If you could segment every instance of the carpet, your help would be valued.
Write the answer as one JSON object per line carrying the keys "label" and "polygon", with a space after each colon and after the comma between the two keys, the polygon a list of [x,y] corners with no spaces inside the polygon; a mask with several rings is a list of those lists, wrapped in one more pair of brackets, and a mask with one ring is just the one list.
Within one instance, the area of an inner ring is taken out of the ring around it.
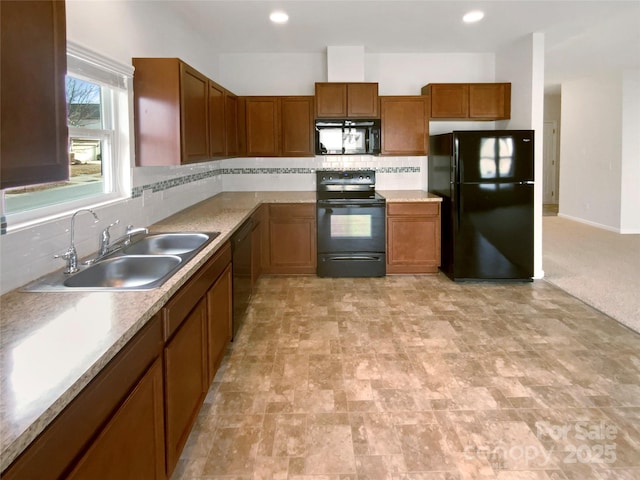
{"label": "carpet", "polygon": [[640,333],[640,235],[628,234],[623,235],[594,227],[561,217],[545,216],[543,220],[543,269],[545,273],[545,280],[555,285],[634,330]]}

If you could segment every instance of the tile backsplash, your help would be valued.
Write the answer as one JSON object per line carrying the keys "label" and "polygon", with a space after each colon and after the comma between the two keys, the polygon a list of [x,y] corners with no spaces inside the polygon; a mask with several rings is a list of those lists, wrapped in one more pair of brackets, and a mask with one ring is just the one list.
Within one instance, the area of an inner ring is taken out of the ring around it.
{"label": "tile backsplash", "polygon": [[[426,189],[427,157],[321,156],[313,158],[237,158],[177,167],[140,167],[132,169],[133,183],[132,198],[95,209],[101,221],[94,225],[89,218],[78,217],[75,244],[81,258],[98,250],[99,232],[118,218],[119,224],[111,230],[114,237],[123,233],[126,225],[147,226],[223,191],[276,191],[289,190],[304,191],[315,190],[315,171],[319,169],[347,169],[370,168],[377,171],[377,188],[381,190]],[[66,250],[69,244],[69,216],[21,229],[12,229],[10,219],[1,218],[0,252],[1,270],[0,293],[5,293],[63,266],[62,262],[52,257]]]}

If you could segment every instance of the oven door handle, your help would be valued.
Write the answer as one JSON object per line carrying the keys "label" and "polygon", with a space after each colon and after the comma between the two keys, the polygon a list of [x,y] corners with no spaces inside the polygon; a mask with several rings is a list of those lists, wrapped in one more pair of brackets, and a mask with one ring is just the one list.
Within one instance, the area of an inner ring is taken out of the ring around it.
{"label": "oven door handle", "polygon": [[356,261],[371,260],[376,261],[380,260],[381,256],[370,256],[361,255],[357,256],[333,256],[328,259],[330,261]]}
{"label": "oven door handle", "polygon": [[367,208],[384,207],[384,203],[374,203],[366,202],[358,203],[342,204],[338,204],[327,202],[318,202],[318,207],[326,209],[328,213],[332,213],[333,209],[348,208]]}

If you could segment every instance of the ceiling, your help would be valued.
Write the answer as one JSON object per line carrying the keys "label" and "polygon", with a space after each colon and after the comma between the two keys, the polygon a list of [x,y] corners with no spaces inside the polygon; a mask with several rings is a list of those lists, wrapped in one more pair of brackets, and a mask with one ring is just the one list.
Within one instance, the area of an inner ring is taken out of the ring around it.
{"label": "ceiling", "polygon": [[[448,1],[428,0],[201,0],[170,0],[163,3],[204,36],[210,49],[217,53],[324,53],[327,46],[365,46],[365,53],[403,53],[496,52],[530,33],[542,31],[545,35],[545,84],[549,87],[558,85],[564,80],[592,75],[609,69],[640,68],[640,0],[563,1],[557,0]],[[486,16],[480,23],[465,25],[461,19],[464,13],[475,9],[483,10]],[[272,24],[268,18],[273,10],[285,10],[289,15],[289,23],[282,25]]]}

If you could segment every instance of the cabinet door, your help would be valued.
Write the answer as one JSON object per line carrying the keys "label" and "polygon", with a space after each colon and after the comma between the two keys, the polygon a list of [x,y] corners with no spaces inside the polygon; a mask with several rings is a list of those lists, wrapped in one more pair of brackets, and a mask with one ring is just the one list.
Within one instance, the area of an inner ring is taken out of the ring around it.
{"label": "cabinet door", "polygon": [[282,138],[282,145],[281,156],[315,156],[313,125],[313,97],[308,97],[281,97],[281,116]]}
{"label": "cabinet door", "polygon": [[226,154],[225,143],[226,128],[225,115],[225,93],[224,88],[209,80],[209,91],[208,95],[209,107],[209,131],[210,157],[221,157]]}
{"label": "cabinet door", "polygon": [[387,219],[387,273],[437,273],[440,262],[440,208],[439,203],[389,203]]}
{"label": "cabinet door", "polygon": [[204,298],[196,306],[164,349],[165,391],[166,456],[168,477],[173,472],[205,396],[208,387],[207,334],[206,336],[207,318],[206,304]]}
{"label": "cabinet door", "polygon": [[316,243],[315,205],[286,204],[270,205],[269,234],[269,273],[280,274],[298,274],[315,273],[317,256]]}
{"label": "cabinet door", "polygon": [[493,120],[506,119],[510,118],[510,89],[511,84],[505,83],[488,83],[484,84],[469,84],[469,116],[472,119],[485,120]]}
{"label": "cabinet door", "polygon": [[1,160],[0,189],[69,179],[68,136],[65,93],[66,51],[65,1],[0,1],[1,61],[0,156]]}
{"label": "cabinet door", "polygon": [[428,127],[429,116],[428,111],[428,97],[422,96],[406,96],[402,97],[380,97],[382,134],[381,153],[389,155],[426,155],[428,151],[429,136]]}
{"label": "cabinet door", "polygon": [[280,149],[279,144],[280,132],[279,111],[279,103],[277,97],[246,97],[245,104],[246,152],[247,156],[275,156],[279,155]]}
{"label": "cabinet door", "polygon": [[251,277],[252,290],[254,289],[262,270],[262,229],[263,227],[261,222],[262,218],[261,212],[258,212],[252,216],[254,224],[252,232],[252,242],[251,265]]}
{"label": "cabinet door", "polygon": [[347,83],[347,117],[358,118],[379,117],[379,110],[378,83]]}
{"label": "cabinet door", "polygon": [[316,118],[345,118],[347,115],[347,85],[344,83],[336,83],[331,82],[327,83],[315,83],[315,108]]}
{"label": "cabinet door", "polygon": [[145,479],[165,479],[164,447],[163,396],[162,368],[161,361],[157,359],[142,378],[135,388],[77,464],[69,476],[70,480],[99,479],[128,479],[132,480]]}
{"label": "cabinet door", "polygon": [[231,339],[232,319],[232,282],[231,265],[229,265],[207,293],[208,340],[208,383],[211,384],[224,355],[226,347],[229,343]]}
{"label": "cabinet door", "polygon": [[237,96],[228,91],[225,91],[225,109],[226,131],[226,156],[237,156],[239,151],[238,136],[238,100]]}
{"label": "cabinet door", "polygon": [[447,119],[458,118],[467,118],[469,113],[469,90],[467,84],[430,84],[431,110],[431,117],[436,119],[441,118]]}
{"label": "cabinet door", "polygon": [[192,163],[209,157],[208,96],[209,85],[207,78],[194,69],[181,62],[180,67],[181,115],[182,159],[182,163]]}

